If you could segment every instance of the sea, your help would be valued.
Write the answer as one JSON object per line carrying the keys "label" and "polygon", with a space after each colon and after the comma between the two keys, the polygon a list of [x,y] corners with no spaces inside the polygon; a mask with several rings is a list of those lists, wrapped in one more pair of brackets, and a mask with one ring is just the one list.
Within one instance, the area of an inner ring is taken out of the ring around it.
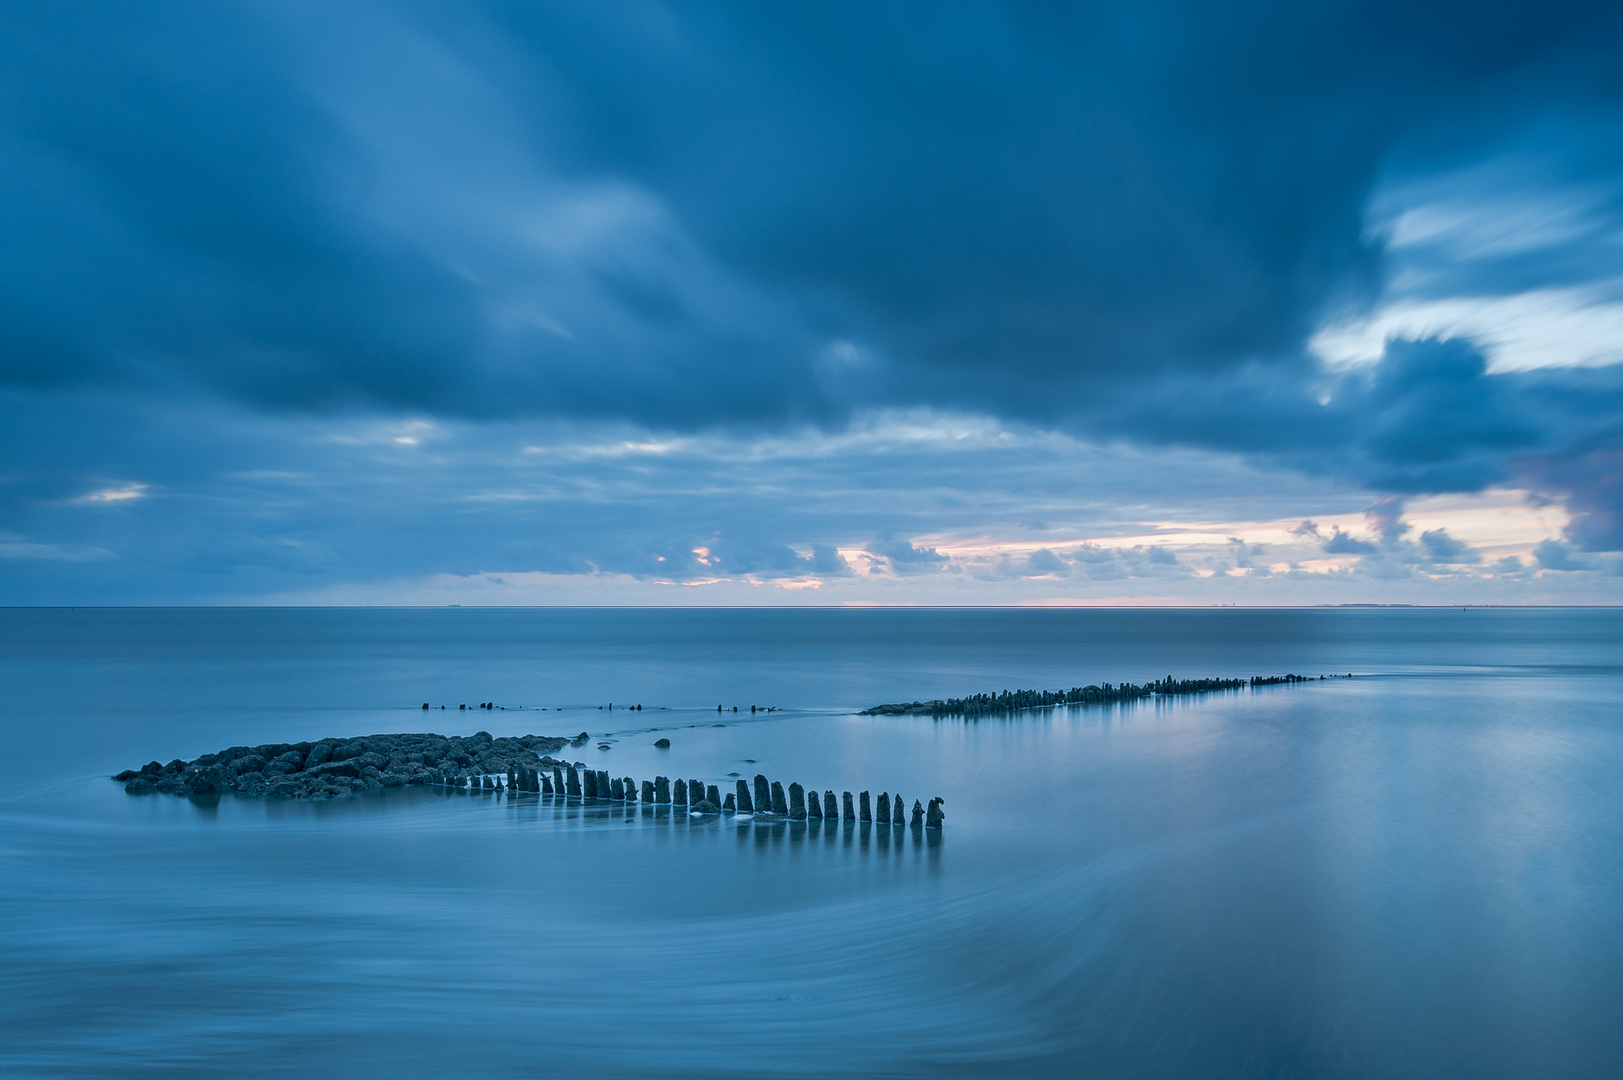
{"label": "sea", "polygon": [[[653,1077],[1614,1078],[1623,1075],[1623,612],[1615,609],[782,610],[61,608],[0,610],[0,1077]],[[239,745],[422,730],[591,737],[563,754],[620,777],[698,777],[729,790],[736,775],[945,803],[941,830],[839,822],[791,823],[418,787],[322,802],[128,795],[111,773]],[[878,703],[1018,689],[1290,673],[1314,676],[1304,683],[970,719],[858,715]]]}

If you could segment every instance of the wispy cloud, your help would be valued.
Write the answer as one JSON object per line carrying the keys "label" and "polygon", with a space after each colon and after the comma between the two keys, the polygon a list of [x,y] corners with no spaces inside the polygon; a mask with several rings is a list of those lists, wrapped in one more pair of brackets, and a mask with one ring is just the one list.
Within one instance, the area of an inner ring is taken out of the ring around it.
{"label": "wispy cloud", "polygon": [[7,540],[0,540],[0,559],[15,560],[37,560],[72,563],[97,562],[116,558],[114,553],[103,548],[95,547],[67,548],[55,545]]}
{"label": "wispy cloud", "polygon": [[81,504],[113,504],[129,502],[147,497],[148,485],[140,483],[129,483],[121,486],[104,488],[81,495],[70,501]]}

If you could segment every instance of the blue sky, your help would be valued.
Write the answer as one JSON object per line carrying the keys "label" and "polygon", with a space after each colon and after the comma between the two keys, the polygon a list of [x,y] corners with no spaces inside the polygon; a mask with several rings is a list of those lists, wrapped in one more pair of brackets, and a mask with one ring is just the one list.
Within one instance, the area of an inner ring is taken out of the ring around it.
{"label": "blue sky", "polygon": [[1623,67],[1623,13],[1603,4],[1034,4],[166,3],[13,5],[0,44],[0,601],[11,603],[1623,603]]}

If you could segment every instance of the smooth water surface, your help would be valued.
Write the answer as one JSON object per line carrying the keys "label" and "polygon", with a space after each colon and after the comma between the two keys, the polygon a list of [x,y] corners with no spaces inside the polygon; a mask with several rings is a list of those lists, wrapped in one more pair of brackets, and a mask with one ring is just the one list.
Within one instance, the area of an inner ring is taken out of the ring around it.
{"label": "smooth water surface", "polygon": [[[5,750],[0,769],[0,1076],[615,1076],[1610,1077],[1623,1074],[1623,618],[1617,610],[1090,611],[118,610],[0,611]],[[757,824],[413,789],[324,804],[127,796],[108,773],[239,744],[424,729],[595,736],[570,755],[618,775],[798,780],[810,787],[946,798],[945,830]],[[972,722],[854,716],[870,703],[988,690],[1279,672],[1355,674],[1354,679]],[[457,711],[484,700],[507,711]]]}

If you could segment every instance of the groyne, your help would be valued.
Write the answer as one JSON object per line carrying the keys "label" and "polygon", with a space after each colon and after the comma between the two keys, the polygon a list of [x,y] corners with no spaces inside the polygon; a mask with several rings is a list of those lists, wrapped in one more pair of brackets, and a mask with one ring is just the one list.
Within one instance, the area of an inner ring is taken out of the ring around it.
{"label": "groyne", "polygon": [[[856,801],[849,790],[838,801],[832,788],[819,793],[795,781],[786,785],[758,773],[751,783],[737,778],[735,790],[722,795],[721,786],[699,778],[658,776],[641,781],[550,756],[575,740],[530,735],[502,739],[480,732],[468,737],[427,734],[392,734],[285,744],[233,747],[189,761],[150,762],[139,770],[126,770],[114,776],[133,795],[157,793],[211,798],[228,793],[291,799],[327,799],[403,786],[423,786],[518,798],[527,797],[568,803],[642,805],[645,809],[750,818],[763,823],[831,819],[857,822]],[[910,812],[901,793],[881,792],[875,804],[869,791],[861,791],[861,821],[877,826],[943,827],[944,799],[914,800]]]}
{"label": "groyne", "polygon": [[543,800],[559,800],[573,804],[618,803],[699,815],[745,816],[760,822],[778,821],[839,820],[883,825],[940,828],[945,820],[944,799],[935,796],[927,803],[915,797],[910,811],[902,793],[880,792],[876,803],[869,791],[844,791],[838,799],[832,788],[819,793],[795,781],[784,785],[759,773],[750,781],[737,777],[734,790],[723,795],[719,785],[692,778],[657,776],[651,780],[609,776],[608,770],[593,770],[579,763],[553,762],[548,757],[537,767],[522,766],[502,775],[443,775],[430,780],[432,785],[476,793],[535,796]]}
{"label": "groyne", "polygon": [[963,697],[876,705],[857,715],[927,715],[939,718],[952,717],[968,718],[1058,707],[1116,703],[1158,696],[1187,696],[1257,687],[1325,680],[1336,676],[1308,676],[1288,674],[1242,678],[1175,679],[1170,676],[1143,684],[1130,683],[1089,685],[1062,690],[1006,690]]}

